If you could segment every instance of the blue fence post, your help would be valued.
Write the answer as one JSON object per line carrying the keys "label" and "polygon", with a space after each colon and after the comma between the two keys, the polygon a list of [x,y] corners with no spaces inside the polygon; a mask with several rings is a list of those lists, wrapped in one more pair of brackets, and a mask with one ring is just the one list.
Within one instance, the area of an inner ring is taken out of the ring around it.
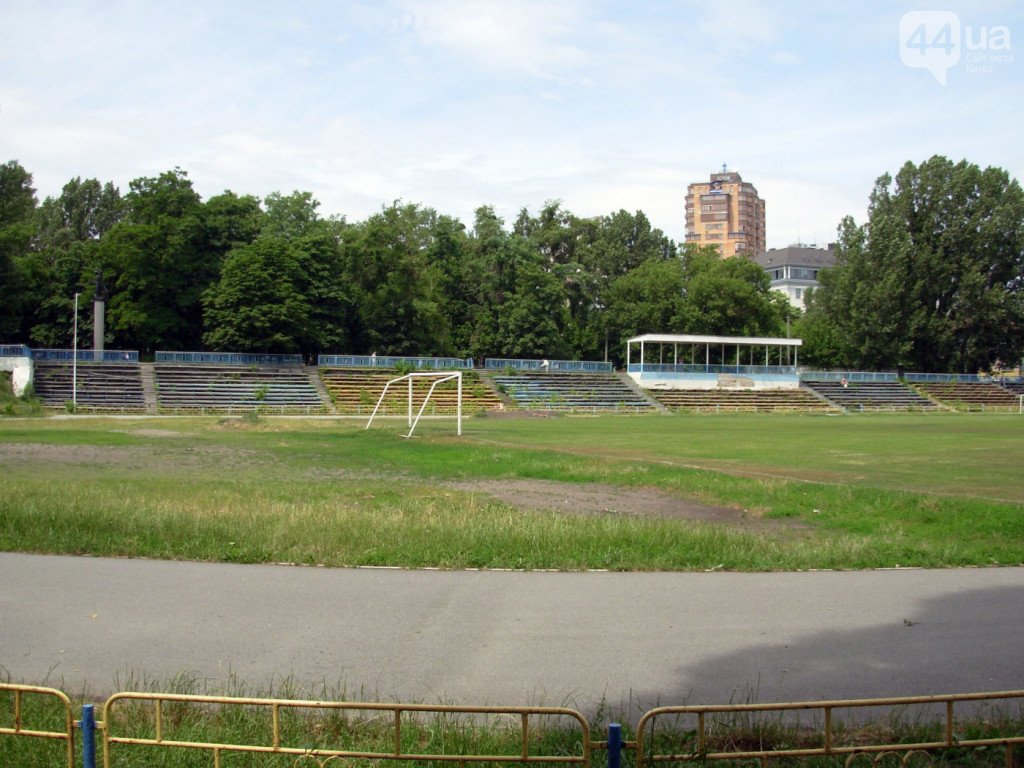
{"label": "blue fence post", "polygon": [[608,768],[621,768],[622,754],[622,739],[621,724],[617,723],[610,723],[607,730],[608,736],[607,741],[608,745],[607,752],[608,753],[607,762]]}
{"label": "blue fence post", "polygon": [[93,704],[84,704],[82,711],[81,729],[82,737],[82,762],[83,768],[96,768],[95,741],[96,724]]}

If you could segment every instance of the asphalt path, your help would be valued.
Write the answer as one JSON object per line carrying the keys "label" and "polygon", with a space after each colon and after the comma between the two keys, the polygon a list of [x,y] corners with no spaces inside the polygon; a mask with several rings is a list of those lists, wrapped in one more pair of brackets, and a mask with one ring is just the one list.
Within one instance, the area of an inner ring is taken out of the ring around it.
{"label": "asphalt path", "polygon": [[602,704],[627,718],[658,704],[810,700],[1024,689],[1024,568],[778,573],[582,573],[314,568],[0,554],[0,677],[96,696],[184,675],[218,689],[232,678],[262,691],[285,680],[299,690],[373,700],[470,705],[567,705],[589,713]]}

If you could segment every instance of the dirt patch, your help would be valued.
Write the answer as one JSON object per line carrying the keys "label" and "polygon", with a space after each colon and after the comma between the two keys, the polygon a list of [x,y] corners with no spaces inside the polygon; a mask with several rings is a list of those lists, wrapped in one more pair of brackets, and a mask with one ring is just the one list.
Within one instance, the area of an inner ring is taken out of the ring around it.
{"label": "dirt patch", "polygon": [[238,471],[261,463],[257,454],[243,449],[226,449],[218,447],[189,447],[174,449],[163,449],[147,446],[98,446],[27,443],[0,444],[0,465],[15,466],[48,465],[81,466],[124,469],[150,473],[173,472],[179,469],[198,470],[212,469]]}
{"label": "dirt patch", "polygon": [[786,524],[764,518],[747,510],[708,505],[680,498],[659,490],[650,488],[625,488],[600,484],[583,485],[565,482],[527,479],[506,479],[501,480],[479,480],[450,483],[452,487],[465,492],[486,494],[502,502],[522,509],[554,511],[568,514],[591,515],[618,515],[678,519],[743,527],[774,527]]}
{"label": "dirt patch", "polygon": [[114,430],[112,431],[124,434],[146,437],[161,438],[189,438],[194,437],[194,433],[186,432],[180,432],[171,430],[150,428],[139,428],[141,429],[121,430]]}

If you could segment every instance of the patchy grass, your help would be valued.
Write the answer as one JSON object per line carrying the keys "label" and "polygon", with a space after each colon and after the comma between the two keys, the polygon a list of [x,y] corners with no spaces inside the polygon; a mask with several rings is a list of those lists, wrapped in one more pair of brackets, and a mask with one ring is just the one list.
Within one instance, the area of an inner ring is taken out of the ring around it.
{"label": "patchy grass", "polygon": [[[1024,561],[1024,420],[1014,416],[940,414],[896,417],[723,416],[469,420],[462,440],[453,436],[451,421],[424,422],[422,436],[405,441],[395,420],[365,432],[360,422],[325,420],[162,419],[12,420],[0,422],[0,550],[249,562],[284,562],[353,565],[644,570],[765,570],[1017,564]],[[474,478],[555,480],[576,485],[600,483],[627,489],[657,489],[686,501],[733,507],[750,523],[738,526],[610,513],[585,515],[523,509],[445,484]]]}

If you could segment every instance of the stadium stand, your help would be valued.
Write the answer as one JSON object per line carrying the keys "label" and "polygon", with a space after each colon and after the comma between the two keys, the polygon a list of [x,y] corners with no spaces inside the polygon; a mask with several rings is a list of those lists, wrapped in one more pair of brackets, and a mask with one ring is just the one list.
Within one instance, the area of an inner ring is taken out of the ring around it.
{"label": "stadium stand", "polygon": [[837,409],[809,390],[802,388],[729,390],[725,389],[697,389],[651,390],[650,394],[667,407],[673,410],[702,412],[735,411],[773,412],[792,411],[826,412]]}
{"label": "stadium stand", "polygon": [[613,372],[598,372],[576,373],[519,371],[514,373],[492,374],[493,381],[511,400],[515,407],[527,410],[541,410],[602,413],[625,412],[651,412],[658,408],[644,394],[634,389]]}
{"label": "stadium stand", "polygon": [[[333,402],[334,408],[341,414],[370,414],[376,405],[387,382],[401,375],[396,370],[353,368],[321,368],[322,380]],[[470,413],[502,409],[504,404],[499,396],[476,371],[463,371],[463,413]],[[425,411],[428,415],[439,414],[454,414],[457,409],[457,382],[451,381],[438,384]],[[391,387],[385,400],[381,405],[382,414],[406,413],[408,408],[408,384],[400,383]],[[414,410],[419,408],[432,382],[425,379],[416,379],[413,384]]]}
{"label": "stadium stand", "polygon": [[154,367],[158,408],[161,413],[190,412],[204,412],[225,413],[257,411],[267,413],[315,414],[328,412],[328,408],[311,382],[305,369],[300,366],[278,366],[157,363]]}
{"label": "stadium stand", "polygon": [[[145,412],[146,408],[138,363],[122,364],[79,362],[76,371],[71,363],[60,361],[37,361],[35,365],[34,384],[36,394],[46,408],[66,408],[73,400],[77,400],[76,410],[87,412]],[[73,382],[78,386],[76,396],[72,393]]]}
{"label": "stadium stand", "polygon": [[1014,394],[1015,396],[1024,395],[1024,380],[1018,381],[1002,381],[1001,386],[1008,391]]}
{"label": "stadium stand", "polygon": [[940,407],[937,403],[918,393],[902,381],[848,382],[847,386],[835,381],[803,381],[802,385],[808,387],[838,406],[851,410],[934,410]]}
{"label": "stadium stand", "polygon": [[1018,399],[1014,394],[995,382],[957,382],[941,383],[932,382],[916,384],[919,390],[933,399],[961,409],[980,409],[993,407],[1002,408],[1018,406]]}

